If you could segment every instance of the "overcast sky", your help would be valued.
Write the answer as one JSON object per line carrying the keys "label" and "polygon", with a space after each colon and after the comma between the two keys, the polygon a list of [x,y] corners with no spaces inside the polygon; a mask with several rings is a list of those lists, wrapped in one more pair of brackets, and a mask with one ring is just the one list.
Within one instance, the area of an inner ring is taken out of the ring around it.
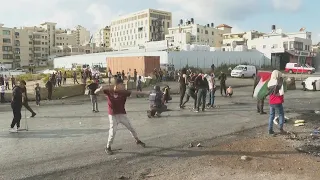
{"label": "overcast sky", "polygon": [[117,0],[113,1],[109,0],[0,0],[0,23],[4,24],[8,27],[33,26],[46,21],[58,22],[58,27],[65,28],[71,28],[79,24],[93,31],[110,24],[110,20],[120,15],[149,8],[171,11],[173,14],[173,25],[177,25],[179,20],[193,17],[198,24],[207,24],[212,22],[216,25],[223,23],[234,27],[234,31],[241,31],[256,30],[264,32],[269,32],[272,24],[276,24],[278,28],[282,28],[284,32],[297,32],[301,27],[305,27],[307,31],[313,32],[313,39],[315,43],[320,40],[320,27],[318,23],[318,15],[320,15],[318,8],[320,4],[320,0]]}

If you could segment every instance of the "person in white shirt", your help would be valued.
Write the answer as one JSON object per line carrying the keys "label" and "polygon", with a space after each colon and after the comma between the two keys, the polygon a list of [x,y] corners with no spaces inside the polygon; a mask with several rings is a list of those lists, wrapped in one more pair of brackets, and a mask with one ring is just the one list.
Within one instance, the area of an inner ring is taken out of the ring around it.
{"label": "person in white shirt", "polygon": [[4,78],[5,84],[5,88],[6,90],[10,90],[9,81],[10,79],[6,74]]}
{"label": "person in white shirt", "polygon": [[207,105],[208,107],[212,108],[214,107],[215,95],[216,88],[215,83],[215,76],[213,72],[210,76],[207,76],[208,83],[209,89],[209,101]]}
{"label": "person in white shirt", "polygon": [[1,94],[0,98],[0,102],[3,103],[5,102],[5,96],[4,98],[5,92],[5,84],[4,86],[1,82],[0,87],[0,94]]}

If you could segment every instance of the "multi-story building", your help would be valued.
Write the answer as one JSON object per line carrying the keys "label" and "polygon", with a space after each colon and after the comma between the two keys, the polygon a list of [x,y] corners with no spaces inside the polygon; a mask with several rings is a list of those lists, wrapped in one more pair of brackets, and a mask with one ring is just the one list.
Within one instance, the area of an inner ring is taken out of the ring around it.
{"label": "multi-story building", "polygon": [[312,58],[316,55],[312,51],[312,41],[311,37],[312,33],[307,31],[303,28],[300,29],[299,32],[289,33],[284,33],[281,29],[277,29],[273,24],[271,33],[261,33],[256,31],[252,31],[240,33],[234,33],[224,34],[224,45],[221,50],[229,51],[233,51],[236,46],[247,46],[248,49],[252,50],[256,50],[264,54],[265,57],[270,60],[273,66],[280,69],[284,69],[286,63],[291,62],[295,62],[303,64],[312,64]]}
{"label": "multi-story building", "polygon": [[111,24],[110,39],[111,37],[111,47],[116,50],[123,49],[131,47],[143,46],[146,42],[153,41],[160,41],[165,39],[165,34],[167,34],[169,29],[172,25],[172,16],[171,12],[162,11],[153,9],[148,9],[127,15],[126,15],[112,21]]}
{"label": "multi-story building", "polygon": [[94,38],[94,43],[95,43],[97,47],[102,47],[109,48],[110,46],[110,28],[111,27],[107,26],[106,27],[101,29],[97,32],[94,35],[93,40]]}
{"label": "multi-story building", "polygon": [[28,51],[29,47],[28,40],[28,33],[22,29],[4,27],[4,25],[0,23],[0,64],[8,68],[13,68],[20,67],[20,64],[27,64],[30,59]]}
{"label": "multi-story building", "polygon": [[79,25],[75,27],[75,30],[72,30],[71,33],[76,35],[77,46],[78,45],[80,46],[85,45],[91,43],[90,40],[91,40],[90,31],[89,31],[85,28],[80,25]]}
{"label": "multi-story building", "polygon": [[227,33],[231,33],[232,27],[225,24],[222,24],[216,27],[214,27],[214,23],[203,25],[195,24],[193,17],[189,20],[191,21],[187,20],[184,22],[180,19],[180,24],[176,27],[169,28],[168,31],[169,32],[165,37],[165,39],[169,41],[168,42],[169,46],[181,48],[187,44],[204,45],[206,45],[212,47],[221,47],[223,42],[223,34]]}

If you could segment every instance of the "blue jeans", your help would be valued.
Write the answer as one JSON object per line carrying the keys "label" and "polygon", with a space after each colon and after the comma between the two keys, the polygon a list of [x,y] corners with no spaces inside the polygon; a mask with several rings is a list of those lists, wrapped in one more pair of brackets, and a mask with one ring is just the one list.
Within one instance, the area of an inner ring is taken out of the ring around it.
{"label": "blue jeans", "polygon": [[214,106],[215,98],[215,90],[209,90],[208,92],[209,96],[209,100],[208,103],[209,101],[208,105],[213,106]]}
{"label": "blue jeans", "polygon": [[273,121],[275,117],[275,115],[276,109],[278,111],[279,115],[279,122],[280,130],[283,130],[284,120],[284,115],[283,104],[270,104],[270,109],[269,126],[269,132],[271,131],[272,133],[273,129]]}

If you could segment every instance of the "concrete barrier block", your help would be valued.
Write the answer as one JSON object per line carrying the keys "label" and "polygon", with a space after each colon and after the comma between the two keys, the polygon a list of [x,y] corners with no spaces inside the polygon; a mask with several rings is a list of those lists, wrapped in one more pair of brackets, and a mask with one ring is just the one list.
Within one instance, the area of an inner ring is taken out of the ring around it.
{"label": "concrete barrier block", "polygon": [[296,85],[295,81],[296,81],[294,77],[288,77],[287,79],[286,77],[287,90],[296,90]]}

